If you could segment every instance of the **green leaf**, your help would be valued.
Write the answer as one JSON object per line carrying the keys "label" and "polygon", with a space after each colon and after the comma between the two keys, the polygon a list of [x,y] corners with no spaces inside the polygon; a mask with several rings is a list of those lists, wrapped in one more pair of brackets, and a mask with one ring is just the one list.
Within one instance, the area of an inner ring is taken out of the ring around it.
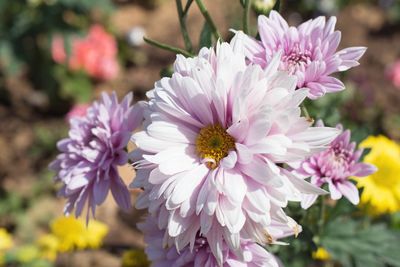
{"label": "green leaf", "polygon": [[1,66],[4,71],[6,75],[10,75],[10,76],[18,74],[20,72],[22,65],[23,67],[23,62],[18,58],[14,51],[12,41],[6,40],[0,40],[0,60]]}
{"label": "green leaf", "polygon": [[86,75],[82,74],[76,74],[75,76],[69,77],[65,80],[63,85],[62,88],[62,92],[65,97],[69,97],[75,99],[75,101],[80,102],[86,102],[90,101],[92,94],[92,85],[90,80]]}
{"label": "green leaf", "polygon": [[240,4],[244,7],[245,7],[245,1],[247,0],[239,0]]}
{"label": "green leaf", "polygon": [[330,221],[323,233],[321,239],[321,245],[329,251],[333,258],[344,266],[351,266],[362,267],[378,267],[390,264],[393,266],[400,266],[400,257],[398,253],[400,250],[400,232],[388,229],[386,225],[382,224],[365,225],[365,222],[359,222],[348,220],[339,219]]}
{"label": "green leaf", "polygon": [[200,36],[199,44],[199,48],[206,47],[211,47],[212,45],[212,30],[210,26],[207,22],[205,22],[202,29]]}

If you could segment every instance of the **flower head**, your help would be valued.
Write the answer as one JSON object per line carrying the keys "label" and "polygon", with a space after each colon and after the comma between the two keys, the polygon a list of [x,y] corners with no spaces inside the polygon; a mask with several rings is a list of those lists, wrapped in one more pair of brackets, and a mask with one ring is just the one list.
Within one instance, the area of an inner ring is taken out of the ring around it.
{"label": "flower head", "polygon": [[[222,266],[214,256],[212,252],[211,244],[205,238],[198,234],[194,236],[193,247],[186,246],[178,251],[173,244],[173,239],[166,237],[165,231],[158,228],[155,217],[148,216],[146,221],[138,225],[139,229],[143,231],[145,240],[147,246],[145,250],[149,259],[152,263],[152,266],[164,266],[177,267],[194,266],[217,267]],[[232,250],[225,243],[221,249],[223,256],[223,267],[235,266],[262,267],[277,267],[279,266],[274,256],[269,253],[259,245],[249,240],[241,240],[239,247],[243,254],[243,257],[240,257],[237,252]]]}
{"label": "flower head", "polygon": [[117,60],[117,45],[113,36],[106,32],[102,26],[98,25],[93,25],[89,30],[88,34],[83,38],[73,37],[71,45],[71,54],[67,56],[64,46],[64,42],[62,38],[58,36],[52,41],[52,55],[55,62],[62,63],[66,63],[73,70],[85,70],[89,75],[99,79],[108,80],[115,78],[118,74],[119,68]]}
{"label": "flower head", "polygon": [[[327,149],[314,155],[302,162],[296,172],[307,177],[311,175],[311,183],[320,187],[324,184],[328,184],[331,198],[336,200],[341,198],[343,195],[356,206],[359,202],[359,193],[356,187],[348,178],[355,176],[360,177],[368,176],[376,171],[376,167],[372,164],[362,163],[358,162],[363,152],[363,149],[355,150],[356,144],[350,141],[351,134],[349,130],[346,130],[337,137],[330,145]],[[317,197],[317,195],[305,195],[302,201],[302,208],[308,208],[313,204]],[[341,129],[340,124],[337,128]]]}
{"label": "flower head", "polygon": [[399,177],[400,169],[400,145],[384,136],[371,136],[360,143],[360,147],[369,148],[372,150],[365,157],[363,161],[377,166],[378,171],[362,179],[356,179],[358,187],[363,188],[363,191],[361,197],[361,204],[368,205],[370,213],[377,215],[387,213],[394,213],[400,210],[400,181]]}
{"label": "flower head", "polygon": [[6,229],[2,228],[0,228],[0,253],[13,247],[14,243],[11,234],[8,233]]}
{"label": "flower head", "polygon": [[42,236],[37,240],[37,245],[39,248],[40,253],[41,257],[50,261],[53,262],[56,260],[58,251],[59,251],[59,240],[55,235],[51,234],[47,234]]}
{"label": "flower head", "polygon": [[325,261],[331,259],[331,256],[327,250],[322,247],[318,247],[317,250],[312,253],[312,258],[316,260]]}
{"label": "flower head", "polygon": [[61,252],[72,251],[76,249],[97,248],[101,245],[104,238],[109,231],[107,225],[95,220],[90,220],[87,225],[84,220],[71,217],[60,217],[51,222],[51,230],[52,234],[58,241],[58,251]]}
{"label": "flower head", "polygon": [[284,71],[297,76],[297,88],[301,88],[305,87],[309,89],[308,98],[315,99],[321,97],[326,93],[335,92],[345,89],[343,83],[330,75],[336,72],[347,70],[358,65],[358,61],[367,49],[363,47],[350,47],[336,52],[341,38],[341,33],[334,30],[336,22],[336,17],[331,17],[327,22],[324,16],[306,22],[297,27],[290,27],[277,11],[271,11],[268,17],[261,15],[258,19],[258,27],[261,41],[258,41],[238,31],[236,39],[242,39],[245,44],[245,52],[248,59],[252,62],[260,65],[263,67],[267,66],[277,52],[282,51],[282,56],[279,68]]}
{"label": "flower head", "polygon": [[204,48],[196,58],[186,58],[178,56],[172,78],[165,78],[156,83],[156,88],[148,94],[149,100],[144,130],[133,135],[133,140],[139,149],[135,156],[139,159],[135,164],[138,170],[133,186],[147,189],[137,203],[138,207],[148,208],[154,214],[164,207],[162,217],[170,236],[176,238],[177,247],[184,247],[190,242],[195,242],[189,237],[198,232],[212,244],[211,249],[218,260],[222,259],[222,244],[227,243],[233,250],[237,250],[241,238],[267,243],[266,232],[273,219],[287,224],[289,220],[283,211],[289,200],[300,201],[302,193],[325,193],[320,189],[313,186],[282,168],[279,164],[304,159],[323,148],[339,134],[335,128],[311,127],[306,118],[301,117],[299,105],[307,95],[307,89],[295,90],[296,78],[284,72],[277,71],[279,56],[264,70],[258,65],[247,65],[241,47],[223,43],[217,45],[216,50]]}
{"label": "flower head", "polygon": [[86,116],[71,119],[70,124],[69,137],[58,142],[57,146],[61,153],[50,165],[51,169],[57,172],[56,179],[64,184],[59,194],[69,199],[64,211],[67,215],[76,207],[75,214],[79,216],[86,203],[94,214],[96,206],[102,203],[106,197],[110,189],[118,205],[124,209],[130,209],[130,193],[118,173],[117,166],[126,164],[128,160],[127,152],[124,150],[128,143],[134,129],[139,126],[142,119],[142,109],[140,105],[130,106],[132,99],[132,94],[127,95],[119,104],[115,92],[110,96],[104,93],[101,100],[95,102],[88,108]]}

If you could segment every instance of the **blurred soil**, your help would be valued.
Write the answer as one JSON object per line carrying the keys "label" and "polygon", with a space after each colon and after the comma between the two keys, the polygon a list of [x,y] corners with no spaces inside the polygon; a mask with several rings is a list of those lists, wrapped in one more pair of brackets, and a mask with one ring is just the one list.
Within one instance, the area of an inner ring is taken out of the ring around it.
{"label": "blurred soil", "polygon": [[[56,190],[52,184],[50,173],[46,171],[46,166],[54,156],[54,146],[57,139],[66,135],[67,124],[62,117],[43,112],[47,100],[40,91],[32,89],[23,77],[7,82],[10,87],[9,92],[11,102],[0,106],[0,186],[11,192],[16,192],[26,199],[36,192],[32,189],[39,179],[44,179],[44,188],[49,188],[55,197]],[[378,8],[362,4],[346,8],[338,16],[338,27],[342,32],[342,47],[360,45],[368,47],[368,51],[361,61],[362,66],[351,71],[349,76],[360,88],[356,101],[343,108],[350,110],[355,120],[364,121],[362,117],[371,114],[382,116],[390,123],[391,116],[400,114],[400,93],[383,77],[386,64],[395,60],[400,54],[400,29],[392,28],[386,23],[384,15]],[[106,222],[110,227],[110,232],[105,242],[105,250],[99,251],[74,253],[72,257],[65,255],[59,258],[59,266],[119,266],[122,251],[128,248],[143,247],[143,239],[135,228],[135,224],[143,214],[134,209],[128,214],[120,213],[110,195],[104,206],[98,209],[97,219]],[[122,39],[133,26],[140,26],[144,28],[148,37],[183,48],[174,1],[166,1],[157,8],[152,9],[128,2],[120,5],[111,20],[112,27]],[[173,62],[175,56],[170,53],[144,44],[135,51],[144,58],[139,64],[132,64],[121,73],[120,77],[112,82],[98,85],[95,92],[116,90],[120,96],[132,90],[138,98],[144,98],[146,91],[152,88],[155,81],[159,79],[160,70]],[[238,8],[235,1],[229,1],[233,5],[226,5],[226,0],[209,0],[205,3],[220,29],[225,29],[224,36],[231,25],[238,27],[236,15]],[[38,200],[35,205],[30,206],[28,211],[33,219],[39,221],[38,225],[45,226],[45,222],[40,222],[40,218],[49,218],[62,213],[63,200],[55,201],[51,194]],[[203,18],[194,4],[188,18],[188,27],[195,44],[197,44],[203,22]],[[124,180],[129,184],[135,174],[130,166],[124,166],[122,171]],[[393,131],[392,137],[400,139],[400,131]],[[374,114],[378,108],[383,110],[383,114]],[[137,194],[132,192],[132,202]],[[48,214],[43,216],[43,209]]]}

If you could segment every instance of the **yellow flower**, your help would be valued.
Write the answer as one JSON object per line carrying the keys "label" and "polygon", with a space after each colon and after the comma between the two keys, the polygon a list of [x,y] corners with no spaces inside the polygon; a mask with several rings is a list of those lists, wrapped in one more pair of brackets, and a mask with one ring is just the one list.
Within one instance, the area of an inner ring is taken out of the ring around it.
{"label": "yellow flower", "polygon": [[325,261],[331,259],[329,252],[322,247],[318,247],[318,249],[312,253],[312,258],[316,260]]}
{"label": "yellow flower", "polygon": [[145,267],[150,266],[150,262],[147,259],[147,257],[143,250],[131,250],[123,253],[122,260],[122,267]]}
{"label": "yellow flower", "polygon": [[39,258],[39,252],[38,248],[32,245],[24,245],[26,246],[19,247],[16,253],[16,258],[18,262],[23,263],[29,263]]}
{"label": "yellow flower", "polygon": [[393,213],[400,210],[400,146],[393,141],[384,136],[371,136],[361,142],[360,147],[371,148],[371,150],[369,154],[364,157],[364,162],[374,164],[378,169],[378,171],[371,175],[363,178],[354,178],[357,182],[357,186],[364,189],[362,194],[360,203],[367,206],[368,211],[372,214],[377,215],[387,213]]}
{"label": "yellow flower", "polygon": [[61,217],[54,220],[51,224],[51,230],[53,235],[58,239],[59,243],[58,250],[61,252],[72,251],[76,249],[95,248],[100,247],[104,238],[108,232],[108,227],[104,224],[100,222],[93,220],[89,221],[88,225],[86,225],[86,221],[72,217]]}
{"label": "yellow flower", "polygon": [[86,232],[85,230],[85,238],[87,243],[87,247],[90,248],[99,248],[102,244],[103,238],[107,235],[109,231],[108,226],[98,221],[92,220],[90,220],[88,227]]}
{"label": "yellow flower", "polygon": [[46,259],[52,262],[56,259],[59,246],[59,242],[58,238],[54,235],[50,234],[45,234],[47,235],[44,235],[38,239],[37,244],[39,248],[40,254],[41,259]]}
{"label": "yellow flower", "polygon": [[2,251],[10,249],[12,246],[13,248],[13,241],[12,236],[8,233],[6,229],[2,228],[0,228],[0,251]]}

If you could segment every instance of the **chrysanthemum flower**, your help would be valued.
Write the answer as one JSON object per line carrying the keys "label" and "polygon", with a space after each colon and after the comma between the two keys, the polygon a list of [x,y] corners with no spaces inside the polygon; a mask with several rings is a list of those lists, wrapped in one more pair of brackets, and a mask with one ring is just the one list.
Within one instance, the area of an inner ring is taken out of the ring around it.
{"label": "chrysanthemum flower", "polygon": [[[312,156],[300,164],[300,167],[295,171],[298,173],[307,177],[311,177],[311,183],[319,187],[328,184],[331,198],[335,200],[339,199],[344,195],[349,201],[355,205],[359,204],[359,193],[357,187],[348,179],[351,177],[362,177],[370,175],[376,171],[376,167],[371,164],[358,162],[363,152],[363,149],[354,150],[356,146],[355,142],[350,142],[351,134],[349,130],[346,130],[335,139],[326,150]],[[305,195],[301,204],[303,208],[308,208],[314,203],[318,195]],[[343,128],[339,124],[338,129]]]}
{"label": "chrysanthemum flower", "polygon": [[372,150],[365,156],[364,161],[365,162],[376,165],[378,169],[377,173],[372,174],[367,177],[360,179],[356,179],[358,187],[363,188],[363,190],[361,197],[361,204],[368,205],[370,213],[377,215],[388,213],[394,213],[400,210],[400,180],[399,176],[400,172],[400,145],[384,136],[371,136],[360,143],[360,147],[369,148]]}
{"label": "chrysanthemum flower", "polygon": [[251,267],[277,267],[279,266],[274,256],[256,243],[249,240],[241,240],[239,246],[240,251],[244,254],[242,258],[237,252],[232,250],[225,244],[222,245],[223,257],[223,265],[219,263],[214,256],[210,247],[212,244],[207,241],[208,240],[197,233],[194,237],[194,243],[192,247],[187,246],[178,251],[174,245],[174,241],[165,233],[165,230],[160,230],[157,225],[155,217],[148,216],[145,222],[138,224],[139,229],[144,233],[144,238],[147,245],[145,250],[148,257],[151,262],[153,267],[159,267],[163,266],[167,267],[185,267],[193,266],[198,267],[202,266],[207,267],[217,267],[221,266],[228,267],[246,266]]}
{"label": "chrysanthemum flower", "polygon": [[69,199],[64,211],[67,215],[75,208],[76,217],[80,215],[84,206],[88,204],[88,214],[90,209],[94,215],[96,205],[102,204],[110,189],[118,205],[125,210],[131,206],[129,191],[117,172],[117,166],[126,164],[128,160],[127,152],[124,150],[128,143],[133,131],[142,122],[142,108],[140,104],[130,106],[133,96],[128,94],[120,104],[115,93],[110,96],[104,93],[101,100],[94,102],[92,106],[88,108],[86,116],[71,119],[70,124],[69,137],[58,142],[57,146],[61,153],[50,165],[50,169],[56,171],[56,180],[61,181],[64,185],[60,191],[60,195]]}
{"label": "chrysanthemum flower", "polygon": [[321,97],[326,93],[335,92],[345,89],[343,83],[330,75],[336,72],[344,71],[359,65],[358,61],[364,53],[366,49],[365,47],[350,47],[336,52],[341,38],[341,33],[334,30],[336,22],[336,18],[332,17],[327,21],[322,16],[304,23],[297,27],[290,27],[277,11],[271,11],[269,17],[261,15],[258,19],[258,28],[261,42],[238,31],[236,38],[244,39],[246,49],[245,52],[249,60],[264,67],[267,66],[277,52],[282,51],[283,55],[280,64],[280,69],[297,76],[297,88],[307,87],[309,90],[308,98],[315,99]]}
{"label": "chrysanthemum flower", "polygon": [[137,203],[144,208],[147,204],[151,214],[164,205],[167,211],[159,216],[168,222],[168,234],[175,238],[178,247],[183,247],[194,240],[189,238],[199,231],[212,245],[211,249],[218,259],[222,259],[223,239],[234,250],[239,249],[239,239],[244,238],[266,243],[266,229],[273,219],[287,223],[288,219],[282,209],[291,200],[300,201],[302,193],[324,193],[324,191],[289,173],[280,164],[303,159],[325,148],[339,133],[336,128],[312,127],[305,117],[301,117],[299,105],[309,92],[305,89],[296,90],[296,78],[284,72],[278,72],[279,56],[263,71],[259,65],[247,65],[241,48],[224,43],[217,45],[216,50],[203,49],[198,57],[188,59],[178,56],[172,78],[163,78],[148,95],[149,101],[144,131],[136,133],[133,138],[143,159],[135,164],[139,170],[133,185],[145,188],[145,197]]}

